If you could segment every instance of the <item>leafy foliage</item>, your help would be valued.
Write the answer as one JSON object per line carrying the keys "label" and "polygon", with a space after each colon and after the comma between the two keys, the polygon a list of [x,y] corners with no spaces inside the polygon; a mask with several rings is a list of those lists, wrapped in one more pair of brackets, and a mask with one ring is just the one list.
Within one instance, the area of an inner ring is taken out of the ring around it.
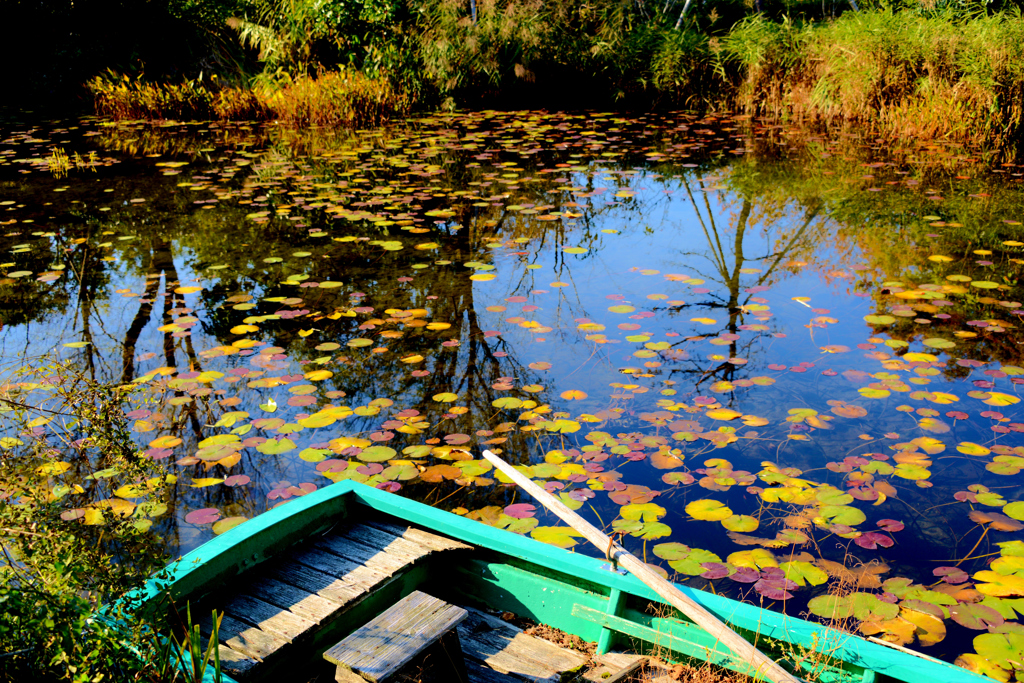
{"label": "leafy foliage", "polygon": [[[47,384],[50,396],[45,402],[24,404],[21,395],[7,392],[0,401],[0,410],[7,425],[39,425],[69,419],[51,438],[65,440],[61,447],[78,450],[76,457],[102,462],[111,476],[93,480],[89,493],[78,483],[70,483],[73,465],[61,459],[57,445],[34,440],[32,449],[16,457],[6,457],[0,465],[0,538],[3,555],[0,562],[0,639],[4,644],[4,673],[12,679],[92,681],[102,677],[123,680],[162,680],[172,678],[168,651],[152,630],[125,611],[130,605],[104,610],[104,605],[141,584],[165,559],[159,539],[146,532],[150,523],[147,514],[157,514],[164,481],[152,477],[135,497],[144,496],[154,502],[135,505],[117,498],[103,498],[98,489],[112,490],[121,481],[142,481],[155,473],[151,463],[140,458],[131,443],[122,409],[126,396],[122,389],[93,382],[66,364],[55,364],[28,371],[28,375]],[[67,500],[89,495],[99,500],[94,506],[69,512]]]}

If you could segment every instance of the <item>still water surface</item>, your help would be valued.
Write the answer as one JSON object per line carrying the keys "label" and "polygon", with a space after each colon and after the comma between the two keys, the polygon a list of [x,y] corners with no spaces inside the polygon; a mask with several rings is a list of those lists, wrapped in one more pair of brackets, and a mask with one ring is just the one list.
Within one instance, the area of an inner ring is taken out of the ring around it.
{"label": "still water surface", "polygon": [[[795,614],[812,613],[953,660],[980,632],[1016,630],[1024,567],[1020,384],[1024,382],[1019,337],[1024,206],[1020,169],[939,145],[897,147],[849,134],[826,137],[747,119],[483,112],[419,119],[359,133],[209,123],[117,124],[94,119],[6,125],[0,130],[0,354],[8,367],[60,356],[97,380],[138,383],[129,425],[145,455],[178,478],[152,528],[179,554],[287,499],[349,477],[565,547],[578,541],[494,476],[479,450],[498,451],[600,526],[623,533],[626,546],[681,580]],[[102,476],[67,503],[73,517],[101,498],[138,515],[131,490],[105,490]],[[72,467],[55,478],[68,485],[101,467],[64,454]]]}

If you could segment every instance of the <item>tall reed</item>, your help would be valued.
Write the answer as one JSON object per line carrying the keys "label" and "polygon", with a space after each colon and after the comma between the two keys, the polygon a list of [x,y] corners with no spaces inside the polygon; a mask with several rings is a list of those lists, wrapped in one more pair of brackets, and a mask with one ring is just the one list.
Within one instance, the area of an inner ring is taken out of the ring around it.
{"label": "tall reed", "polygon": [[937,137],[1002,145],[1020,138],[1024,113],[1024,24],[1018,12],[978,16],[949,11],[924,12],[883,10],[844,14],[834,21],[803,25],[754,19],[739,23],[722,42],[721,63],[740,66],[734,102],[749,112],[823,121],[857,121],[874,125],[884,135],[910,137]]}
{"label": "tall reed", "polygon": [[98,114],[123,119],[197,119],[258,120],[277,119],[294,125],[334,125],[375,126],[395,115],[406,113],[411,107],[410,98],[385,78],[372,79],[355,70],[325,71],[317,77],[303,75],[262,82],[253,88],[234,86],[217,87],[216,78],[209,82],[197,79],[180,84],[152,84],[111,73],[95,77],[89,84]]}

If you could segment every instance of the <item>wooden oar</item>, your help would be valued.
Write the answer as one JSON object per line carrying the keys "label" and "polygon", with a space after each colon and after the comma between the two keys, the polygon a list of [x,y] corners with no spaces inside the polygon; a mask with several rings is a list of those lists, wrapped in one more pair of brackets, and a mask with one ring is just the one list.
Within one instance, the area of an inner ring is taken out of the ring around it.
{"label": "wooden oar", "polygon": [[692,599],[686,596],[672,584],[653,571],[648,565],[630,553],[527,477],[490,451],[484,450],[482,456],[571,527],[582,534],[592,543],[646,584],[667,602],[684,614],[730,649],[733,653],[747,662],[759,673],[775,683],[801,683],[796,678]]}

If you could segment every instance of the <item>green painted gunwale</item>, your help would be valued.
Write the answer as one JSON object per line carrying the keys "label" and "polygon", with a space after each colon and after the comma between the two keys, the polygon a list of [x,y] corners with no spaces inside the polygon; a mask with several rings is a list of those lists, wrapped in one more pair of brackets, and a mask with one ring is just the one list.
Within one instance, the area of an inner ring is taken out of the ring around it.
{"label": "green painted gunwale", "polygon": [[[213,539],[170,564],[159,578],[154,577],[142,588],[124,599],[151,608],[164,605],[163,595],[180,602],[206,593],[290,546],[334,525],[356,506],[372,509],[521,562],[508,562],[521,567],[533,564],[564,575],[563,583],[597,584],[639,599],[662,602],[656,593],[636,578],[607,570],[605,561],[572,552],[481,523],[349,480],[339,482],[282,504]],[[980,683],[992,680],[940,660],[879,644],[854,635],[837,632],[812,623],[682,585],[676,587],[735,628],[804,647],[828,651],[834,659],[908,683]],[[571,630],[550,622],[549,626]]]}

